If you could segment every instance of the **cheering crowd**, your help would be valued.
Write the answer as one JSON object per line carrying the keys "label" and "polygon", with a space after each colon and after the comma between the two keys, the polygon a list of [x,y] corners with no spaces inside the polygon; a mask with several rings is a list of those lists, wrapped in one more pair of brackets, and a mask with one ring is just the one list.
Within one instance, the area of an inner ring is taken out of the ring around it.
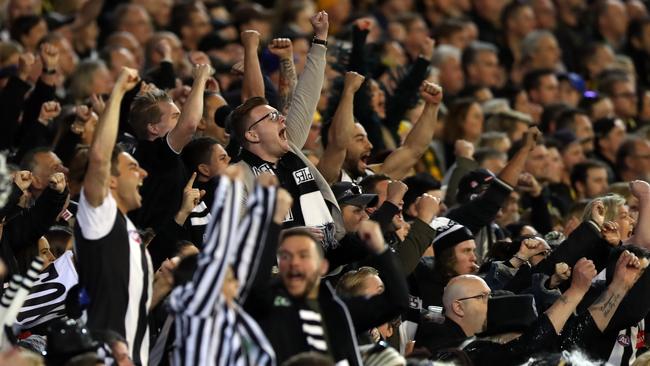
{"label": "cheering crowd", "polygon": [[645,319],[650,320],[650,137],[650,3],[640,0],[153,0],[0,0],[0,279],[0,366],[72,365],[323,365],[650,365],[650,344],[645,343]]}

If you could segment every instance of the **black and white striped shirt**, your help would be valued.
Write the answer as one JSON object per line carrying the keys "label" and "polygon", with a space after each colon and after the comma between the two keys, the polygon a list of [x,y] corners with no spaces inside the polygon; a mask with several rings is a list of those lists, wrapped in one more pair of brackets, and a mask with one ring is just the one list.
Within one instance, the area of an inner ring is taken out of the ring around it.
{"label": "black and white striped shirt", "polygon": [[116,201],[109,191],[100,206],[94,207],[88,202],[82,189],[80,197],[75,234],[75,248],[78,267],[80,286],[85,289],[90,298],[87,326],[92,330],[112,330],[125,337],[134,363],[146,365],[148,361],[149,344],[148,311],[151,301],[153,277],[151,259],[133,223],[118,210]]}
{"label": "black and white striped shirt", "polygon": [[216,191],[211,213],[211,220],[206,230],[207,238],[198,259],[198,267],[191,281],[175,289],[170,296],[170,306],[176,317],[176,344],[173,357],[174,365],[225,365],[275,365],[274,351],[258,325],[239,305],[228,306],[222,294],[222,290],[228,265],[230,264],[240,284],[238,296],[239,301],[244,301],[260,262],[260,254],[266,241],[266,231],[272,219],[275,200],[275,190],[258,187],[248,201],[248,211],[240,222],[240,206],[243,190],[241,183],[233,183],[227,178],[221,177]]}

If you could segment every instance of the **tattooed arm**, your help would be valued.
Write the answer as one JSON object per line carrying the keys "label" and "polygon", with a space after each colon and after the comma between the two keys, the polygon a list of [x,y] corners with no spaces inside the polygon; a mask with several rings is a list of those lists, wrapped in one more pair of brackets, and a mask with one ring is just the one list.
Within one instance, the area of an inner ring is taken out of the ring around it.
{"label": "tattooed arm", "polygon": [[638,279],[648,264],[647,259],[640,260],[633,254],[626,250],[620,256],[616,264],[614,278],[603,294],[590,306],[588,310],[595,323],[601,332],[605,330],[621,302],[627,293]]}
{"label": "tattooed arm", "polygon": [[293,60],[293,54],[292,43],[290,39],[282,38],[277,38],[272,40],[271,44],[269,46],[269,51],[278,57],[280,63],[279,86],[278,90],[280,99],[279,104],[280,112],[286,115],[290,107],[294,89],[295,89],[297,83],[297,79],[295,67]]}
{"label": "tattooed arm", "polygon": [[551,322],[557,334],[560,334],[566,322],[574,311],[588,290],[593,279],[597,273],[594,263],[586,258],[582,258],[574,265],[571,287],[566,291],[555,302],[545,313]]}

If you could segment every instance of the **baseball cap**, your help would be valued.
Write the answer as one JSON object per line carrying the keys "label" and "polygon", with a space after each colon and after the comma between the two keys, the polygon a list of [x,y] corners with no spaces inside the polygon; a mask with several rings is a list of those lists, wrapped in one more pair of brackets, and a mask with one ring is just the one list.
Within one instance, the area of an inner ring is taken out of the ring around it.
{"label": "baseball cap", "polygon": [[457,197],[457,201],[461,204],[472,200],[474,195],[478,195],[483,192],[484,192],[494,179],[494,175],[486,169],[478,169],[468,173],[464,176],[461,179],[458,186]]}
{"label": "baseball cap", "polygon": [[364,208],[367,207],[374,207],[378,201],[378,196],[375,194],[365,194],[361,193],[360,187],[351,182],[339,182],[332,185],[332,190],[336,198],[339,205],[350,205]]}

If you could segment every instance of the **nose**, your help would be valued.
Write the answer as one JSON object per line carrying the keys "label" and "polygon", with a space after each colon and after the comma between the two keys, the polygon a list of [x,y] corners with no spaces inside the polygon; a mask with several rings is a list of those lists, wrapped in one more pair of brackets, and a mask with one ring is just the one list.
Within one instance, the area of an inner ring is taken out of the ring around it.
{"label": "nose", "polygon": [[60,165],[57,170],[57,172],[60,172],[64,174],[64,175],[68,175],[69,171],[69,169],[63,165]]}
{"label": "nose", "polygon": [[144,179],[148,176],[148,172],[144,169],[140,168],[140,174],[142,178],[143,179]]}

